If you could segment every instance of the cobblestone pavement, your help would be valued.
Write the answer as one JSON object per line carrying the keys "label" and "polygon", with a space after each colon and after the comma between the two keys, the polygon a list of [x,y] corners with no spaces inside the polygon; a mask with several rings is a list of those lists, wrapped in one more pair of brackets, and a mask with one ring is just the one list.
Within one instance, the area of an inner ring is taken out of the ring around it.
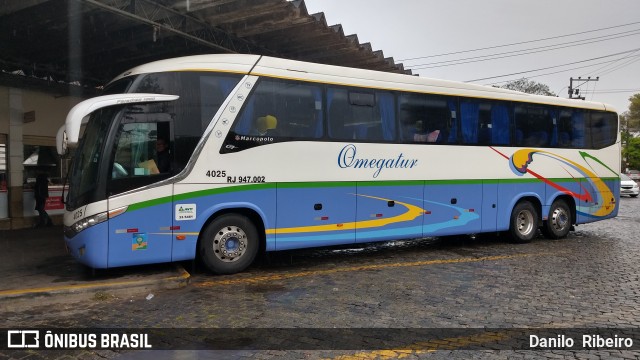
{"label": "cobblestone pavement", "polygon": [[[201,269],[184,266],[193,274],[191,284],[185,288],[158,292],[148,301],[145,294],[123,296],[105,293],[96,294],[94,301],[43,306],[35,304],[26,311],[3,311],[0,317],[7,327],[179,328],[184,329],[221,328],[372,329],[439,328],[446,335],[450,329],[486,328],[495,330],[496,336],[509,336],[509,328],[576,328],[580,329],[631,328],[638,336],[640,327],[640,199],[622,198],[618,218],[580,226],[567,239],[554,241],[540,237],[528,244],[511,244],[493,236],[387,243],[349,249],[300,251],[276,254],[244,273],[228,276],[214,276]],[[76,358],[163,359],[275,358],[298,359],[335,358],[339,359],[442,358],[586,359],[615,358],[640,359],[639,350],[509,350],[479,351],[465,350],[479,338],[471,336],[453,336],[449,346],[435,352],[423,343],[397,350],[299,350],[292,349],[260,351],[243,350],[203,351],[207,344],[206,335],[187,351],[158,350],[148,351],[16,351],[0,355],[0,359]],[[301,336],[299,341],[313,349],[313,337]],[[384,342],[384,335],[372,335],[372,341]],[[634,337],[634,349],[640,349],[640,337]]]}

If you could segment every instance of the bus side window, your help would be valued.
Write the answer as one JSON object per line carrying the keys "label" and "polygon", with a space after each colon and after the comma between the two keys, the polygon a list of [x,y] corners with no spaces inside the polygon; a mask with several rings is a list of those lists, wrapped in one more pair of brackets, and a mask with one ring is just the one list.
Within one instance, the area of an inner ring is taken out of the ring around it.
{"label": "bus side window", "polygon": [[558,111],[558,115],[556,127],[557,131],[557,146],[563,148],[570,148],[572,139],[572,128],[571,124],[572,114],[572,109],[562,109]]}
{"label": "bus side window", "polygon": [[350,122],[350,116],[349,107],[347,101],[347,94],[346,90],[331,88],[327,89],[327,105],[328,113],[329,135],[332,139],[344,140],[351,138],[346,124]]}
{"label": "bus side window", "polygon": [[461,118],[462,140],[462,144],[499,145],[508,145],[510,140],[511,107],[508,102],[488,101],[481,101],[469,99],[463,99],[460,106],[461,110]]}
{"label": "bus side window", "polygon": [[376,115],[380,120],[379,125],[375,125],[373,129],[370,128],[369,136],[373,134],[373,137],[368,140],[378,140],[391,141],[395,140],[396,115],[395,104],[395,96],[391,93],[388,92],[376,91]]}
{"label": "bus side window", "polygon": [[442,96],[421,94],[409,94],[403,93],[398,96],[399,112],[399,117],[401,129],[401,141],[411,143],[438,143],[442,144],[451,143],[455,143],[457,139],[456,122],[456,103],[455,98],[450,98]]}
{"label": "bus side window", "polygon": [[164,110],[163,104],[150,104],[148,105],[132,105],[124,109],[121,122],[119,125],[111,155],[110,162],[108,185],[108,194],[113,195],[117,194],[166,179],[174,174],[175,166],[171,145],[171,130],[173,121],[172,114],[157,112]]}
{"label": "bus side window", "polygon": [[515,110],[516,138],[516,146],[537,147],[546,147],[550,145],[553,125],[552,109],[539,105],[516,105]]}
{"label": "bus side window", "polygon": [[479,140],[480,126],[480,102],[471,100],[465,99],[460,102],[461,123],[462,143],[465,144],[477,144]]}
{"label": "bus side window", "polygon": [[[232,131],[223,148],[237,151],[274,142],[303,139],[317,139],[323,136],[324,129],[323,125],[324,113],[322,102],[323,88],[319,85],[297,81],[263,78],[256,86],[254,90],[248,98],[235,121]],[[268,142],[260,140],[250,140],[254,137],[268,137],[274,139]],[[235,135],[249,136],[249,140],[234,140]]]}
{"label": "bus side window", "polygon": [[591,111],[592,144],[593,149],[600,149],[614,144],[617,139],[617,116],[613,113],[609,113],[602,111]]}
{"label": "bus side window", "polygon": [[329,135],[332,139],[343,140],[378,141],[393,141],[395,137],[395,98],[392,93],[383,91],[366,91],[358,89],[338,88],[330,87],[327,91],[327,100],[329,131]]}
{"label": "bus side window", "polygon": [[508,145],[510,142],[510,135],[511,113],[512,113],[510,104],[506,102],[494,102],[491,107],[491,136],[490,145]]}
{"label": "bus side window", "polygon": [[398,95],[399,116],[401,140],[404,142],[421,142],[420,137],[424,132],[424,123],[422,119],[422,115],[419,110],[418,95],[412,94],[403,94]]}
{"label": "bus side window", "polygon": [[589,147],[590,145],[589,135],[587,123],[588,115],[586,111],[574,109],[571,116],[571,148],[582,148]]}

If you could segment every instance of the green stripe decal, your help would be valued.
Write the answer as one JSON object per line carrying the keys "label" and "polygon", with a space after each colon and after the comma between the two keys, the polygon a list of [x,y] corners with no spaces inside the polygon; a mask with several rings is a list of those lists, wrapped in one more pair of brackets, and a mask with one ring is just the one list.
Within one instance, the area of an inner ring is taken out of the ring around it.
{"label": "green stripe decal", "polygon": [[143,202],[133,204],[128,207],[127,212],[138,210],[149,207],[172,202],[172,197],[170,196],[166,196],[168,197],[164,197],[151,200]]}
{"label": "green stripe decal", "polygon": [[196,198],[207,196],[223,194],[236,192],[241,191],[263,190],[276,188],[276,184],[274,183],[272,184],[254,184],[233,186],[220,188],[208,189],[198,191],[175,195],[174,199],[177,201],[183,201],[191,199]]}
{"label": "green stripe decal", "polygon": [[[209,196],[244,191],[266,190],[279,188],[282,189],[297,189],[355,187],[385,187],[408,186],[460,185],[504,184],[542,183],[542,180],[535,178],[520,178],[516,179],[486,179],[446,180],[423,180],[389,181],[364,181],[358,182],[354,181],[336,182],[302,182],[280,183],[252,184],[232,186],[202,190],[175,195],[174,197],[168,196],[133,204],[129,206],[128,211],[134,211],[175,201],[186,201],[192,199]],[[575,183],[581,179],[575,178],[554,178],[548,180],[558,183],[566,182]],[[620,178],[612,177],[610,178],[601,178],[605,181],[618,181]]]}
{"label": "green stripe decal", "polygon": [[[246,185],[234,186],[201,190],[182,194],[178,194],[173,197],[173,201],[183,201],[195,198],[214,195],[243,191],[259,190],[275,188],[276,184],[252,184]],[[172,197],[169,196],[138,203],[130,205],[127,211],[134,211],[153,206],[172,202]]]}

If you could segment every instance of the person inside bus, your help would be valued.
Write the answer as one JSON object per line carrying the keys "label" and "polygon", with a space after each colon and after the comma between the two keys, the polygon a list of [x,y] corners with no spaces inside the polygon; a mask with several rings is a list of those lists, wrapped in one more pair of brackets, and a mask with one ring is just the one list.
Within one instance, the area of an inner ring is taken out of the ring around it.
{"label": "person inside bus", "polygon": [[161,173],[166,173],[170,172],[171,168],[171,164],[168,141],[162,137],[158,137],[155,144],[156,150],[155,160],[157,165],[158,171]]}
{"label": "person inside bus", "polygon": [[267,116],[258,117],[255,122],[254,128],[252,131],[251,135],[266,136],[273,135],[274,131],[277,126],[277,118],[272,115],[265,115]]}
{"label": "person inside bus", "polygon": [[416,122],[414,137],[414,142],[427,143],[425,142],[432,143],[436,142],[440,134],[440,130],[432,130],[432,131],[425,129],[423,120],[420,120]]}
{"label": "person inside bus", "polygon": [[424,130],[423,121],[421,120],[417,120],[419,121],[416,121],[414,130],[413,139],[414,142],[420,142],[418,143],[426,142],[427,138],[426,140],[427,135]]}

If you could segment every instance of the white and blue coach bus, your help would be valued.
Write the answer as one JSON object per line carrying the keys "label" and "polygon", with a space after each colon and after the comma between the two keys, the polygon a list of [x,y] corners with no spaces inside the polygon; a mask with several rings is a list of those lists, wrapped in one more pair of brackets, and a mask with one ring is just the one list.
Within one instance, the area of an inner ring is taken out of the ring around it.
{"label": "white and blue coach bus", "polygon": [[[380,72],[300,62],[255,55],[202,55],[165,60],[143,65],[121,74],[105,87],[105,95],[84,101],[72,109],[58,135],[58,150],[65,154],[67,146],[76,148],[70,175],[64,222],[67,248],[80,262],[97,269],[200,258],[213,273],[237,273],[250,265],[259,252],[460,234],[510,232],[514,241],[527,242],[541,229],[548,238],[564,238],[574,225],[615,217],[618,211],[620,147],[617,113],[605,104],[531,95],[503,89]],[[161,161],[156,151],[163,142],[170,148]]]}

